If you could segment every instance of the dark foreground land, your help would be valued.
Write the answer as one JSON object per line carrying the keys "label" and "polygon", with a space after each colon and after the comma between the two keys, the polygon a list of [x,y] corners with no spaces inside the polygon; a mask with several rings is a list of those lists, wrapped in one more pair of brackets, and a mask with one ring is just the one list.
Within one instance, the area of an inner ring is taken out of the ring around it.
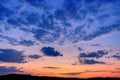
{"label": "dark foreground land", "polygon": [[120,78],[93,78],[85,79],[71,78],[64,78],[50,77],[40,77],[27,75],[23,75],[13,74],[8,74],[10,75],[6,75],[0,76],[0,80],[120,80]]}

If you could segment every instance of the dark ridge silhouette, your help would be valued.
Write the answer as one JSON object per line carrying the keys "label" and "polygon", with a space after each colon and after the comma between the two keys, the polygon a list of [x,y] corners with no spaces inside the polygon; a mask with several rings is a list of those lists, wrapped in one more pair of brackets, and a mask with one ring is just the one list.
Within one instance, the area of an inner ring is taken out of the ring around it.
{"label": "dark ridge silhouette", "polygon": [[120,80],[120,78],[107,78],[109,77],[103,78],[98,78],[100,77],[94,78],[83,79],[75,78],[68,78],[54,77],[47,77],[43,76],[41,77],[28,75],[14,74],[9,74],[7,75],[2,75],[0,76],[0,80]]}

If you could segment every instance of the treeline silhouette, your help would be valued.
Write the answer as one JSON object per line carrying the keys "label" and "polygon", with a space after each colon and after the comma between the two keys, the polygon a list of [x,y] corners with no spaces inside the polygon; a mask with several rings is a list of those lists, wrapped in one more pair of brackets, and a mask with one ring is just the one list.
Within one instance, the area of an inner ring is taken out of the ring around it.
{"label": "treeline silhouette", "polygon": [[72,78],[68,78],[54,77],[43,77],[45,76],[41,77],[28,75],[12,74],[8,74],[10,75],[4,75],[0,76],[0,80],[120,80],[120,78],[107,78],[109,77],[103,78],[90,78],[86,79]]}

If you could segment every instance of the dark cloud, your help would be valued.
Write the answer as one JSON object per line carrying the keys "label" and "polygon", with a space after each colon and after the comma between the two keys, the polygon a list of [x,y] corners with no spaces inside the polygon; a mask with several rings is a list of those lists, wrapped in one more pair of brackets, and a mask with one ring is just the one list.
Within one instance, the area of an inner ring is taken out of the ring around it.
{"label": "dark cloud", "polygon": [[120,60],[120,53],[118,53],[112,56],[111,57],[116,59],[119,60]]}
{"label": "dark cloud", "polygon": [[46,31],[41,29],[37,29],[39,30],[33,30],[32,32],[34,33],[34,37],[38,40],[41,41],[43,36],[49,33],[49,32]]}
{"label": "dark cloud", "polygon": [[65,11],[58,9],[59,10],[55,10],[54,15],[54,17],[58,20],[66,21],[64,20],[66,20]]}
{"label": "dark cloud", "polygon": [[47,66],[48,67],[44,67],[42,68],[54,69],[61,69],[59,67]]}
{"label": "dark cloud", "polygon": [[34,42],[30,40],[23,40],[18,43],[20,45],[29,46],[33,46],[34,44]]}
{"label": "dark cloud", "polygon": [[13,11],[12,11],[0,4],[0,20],[2,20],[6,17],[8,17],[13,14]]}
{"label": "dark cloud", "polygon": [[46,14],[42,14],[41,17],[41,21],[40,21],[38,26],[47,30],[54,30],[54,22],[55,24],[54,19],[54,15],[52,13],[48,13]]}
{"label": "dark cloud", "polygon": [[64,0],[63,7],[64,5],[64,10],[66,14],[66,16],[67,16],[73,19],[77,20],[81,20],[85,19],[87,12],[88,11],[80,9],[80,7],[81,1],[79,0]]}
{"label": "dark cloud", "polygon": [[79,51],[83,51],[83,48],[79,47],[78,48]]}
{"label": "dark cloud", "polygon": [[32,6],[38,8],[42,8],[43,9],[48,8],[44,5],[46,4],[45,1],[46,0],[24,0],[27,2]]}
{"label": "dark cloud", "polygon": [[17,41],[18,42],[16,38],[12,38],[7,36],[0,35],[1,38],[4,38],[1,40],[6,39],[7,40],[9,44],[16,45],[17,45]]}
{"label": "dark cloud", "polygon": [[79,62],[82,64],[105,64],[105,62],[98,61],[91,59],[79,59]]}
{"label": "dark cloud", "polygon": [[35,55],[30,55],[27,57],[34,59],[38,59],[42,56],[38,55],[34,54]]}
{"label": "dark cloud", "polygon": [[39,23],[40,19],[40,15],[37,13],[29,13],[26,15],[26,19],[30,26],[31,25],[35,25]]}
{"label": "dark cloud", "polygon": [[93,71],[89,70],[86,70],[82,72],[76,72],[64,73],[60,73],[63,75],[74,75],[72,76],[77,75],[88,73],[101,72],[109,72],[104,70]]}
{"label": "dark cloud", "polygon": [[60,54],[61,53],[57,51],[52,47],[44,47],[41,49],[41,53],[42,51],[44,55],[47,56],[53,56],[54,57],[58,56],[62,56],[64,55]]}
{"label": "dark cloud", "polygon": [[98,50],[97,52],[93,52],[85,53],[80,53],[78,57],[79,58],[99,58],[103,57],[103,56],[108,54],[108,51],[102,50]]}
{"label": "dark cloud", "polygon": [[85,3],[93,3],[95,1],[93,0],[85,0]]}
{"label": "dark cloud", "polygon": [[105,72],[116,73],[120,73],[120,71],[113,71],[101,70],[95,70],[97,71],[92,70],[86,70],[82,72],[75,72],[63,73],[60,74],[64,75],[73,75],[71,76],[79,75],[87,73],[95,73],[98,72],[97,73],[101,72]]}
{"label": "dark cloud", "polygon": [[107,2],[116,2],[118,0],[102,0],[100,1]]}
{"label": "dark cloud", "polygon": [[91,44],[91,46],[96,46],[101,47],[101,45],[99,44]]}
{"label": "dark cloud", "polygon": [[25,63],[26,61],[25,60],[25,56],[23,55],[23,51],[18,51],[14,49],[0,49],[0,62],[14,63]]}
{"label": "dark cloud", "polygon": [[0,35],[1,38],[8,40],[8,43],[14,45],[18,45],[29,46],[33,46],[34,44],[34,42],[30,40],[23,40],[19,41],[15,38],[13,38],[6,36]]}
{"label": "dark cloud", "polygon": [[120,70],[120,68],[116,68],[116,70]]}
{"label": "dark cloud", "polygon": [[112,73],[120,73],[120,71],[109,71]]}
{"label": "dark cloud", "polygon": [[19,20],[17,18],[13,18],[11,17],[7,19],[7,23],[11,25],[18,26],[20,26]]}
{"label": "dark cloud", "polygon": [[102,35],[104,35],[113,31],[116,30],[120,31],[120,26],[119,28],[120,24],[120,23],[116,21],[117,22],[109,26],[103,26],[98,30],[95,32],[93,33],[95,34],[89,34],[91,35],[84,36],[83,40],[84,40],[86,41],[91,40]]}
{"label": "dark cloud", "polygon": [[34,38],[43,43],[48,43],[53,42],[60,36],[56,33],[52,33],[47,31],[47,30],[42,29],[38,29],[36,30],[32,30],[33,35],[34,33]]}
{"label": "dark cloud", "polygon": [[17,69],[15,68],[17,67],[12,67],[0,66],[0,75],[11,74],[11,73],[22,72],[21,70]]}
{"label": "dark cloud", "polygon": [[79,75],[83,72],[72,72],[68,73],[60,73],[63,75],[73,75],[71,76],[78,75]]}

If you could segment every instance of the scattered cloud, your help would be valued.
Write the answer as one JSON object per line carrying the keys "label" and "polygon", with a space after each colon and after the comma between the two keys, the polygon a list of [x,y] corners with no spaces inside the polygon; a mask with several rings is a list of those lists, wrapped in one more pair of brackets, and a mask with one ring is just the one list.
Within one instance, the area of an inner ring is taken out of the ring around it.
{"label": "scattered cloud", "polygon": [[101,45],[99,44],[91,44],[91,46],[96,46],[101,47]]}
{"label": "scattered cloud", "polygon": [[38,55],[34,54],[35,55],[29,55],[28,57],[32,59],[38,59],[42,56]]}
{"label": "scattered cloud", "polygon": [[83,48],[79,47],[78,48],[79,51],[83,51]]}
{"label": "scattered cloud", "polygon": [[0,49],[0,62],[14,63],[25,63],[26,61],[25,60],[25,56],[23,55],[23,51],[18,51],[14,49]]}
{"label": "scattered cloud", "polygon": [[116,59],[119,60],[120,60],[120,53],[116,53],[116,54],[111,56],[111,57]]}
{"label": "scattered cloud", "polygon": [[45,0],[24,0],[27,2],[31,5],[36,8],[45,8]]}
{"label": "scattered cloud", "polygon": [[16,38],[12,38],[7,36],[0,35],[0,36],[2,39],[1,38],[2,42],[5,38],[7,40],[9,44],[16,45],[17,45],[18,41]]}
{"label": "scattered cloud", "polygon": [[[120,23],[119,12],[120,12],[118,3],[120,2],[116,0],[111,2],[114,4],[107,4],[110,3],[110,1],[103,0],[97,1],[98,0],[93,1],[89,0],[91,1],[85,0],[86,1],[72,0],[63,0],[62,2],[60,1],[60,5],[62,6],[58,7],[60,8],[48,5],[51,4],[46,0],[20,0],[15,1],[11,0],[7,1],[2,0],[0,3],[0,9],[1,13],[0,17],[0,21],[2,21],[6,24],[2,26],[4,27],[9,26],[14,30],[18,28],[23,31],[32,33],[34,35],[33,37],[37,40],[43,43],[49,43],[53,42],[58,41],[58,43],[64,43],[65,39],[70,41],[74,43],[80,41],[88,41],[100,36],[104,35],[111,32],[115,30],[120,31],[120,27],[119,29]],[[27,26],[34,26],[34,32],[31,30],[30,29],[32,28]],[[78,23],[75,25],[72,23],[74,22]],[[96,46],[98,45],[94,45],[92,46]],[[24,7],[24,8],[21,7],[25,6]],[[24,36],[25,35],[21,36],[24,37]],[[59,4],[59,1],[57,1],[58,2]],[[95,17],[90,17],[93,16]],[[92,27],[95,26],[94,28]],[[64,37],[59,37],[62,36]]]}
{"label": "scattered cloud", "polygon": [[0,18],[0,22],[2,19],[3,21],[5,17],[10,17],[10,15],[14,14],[12,13],[14,12],[9,9],[5,7],[1,4],[0,5],[0,9],[1,13]]}
{"label": "scattered cloud", "polygon": [[79,58],[99,58],[103,57],[103,56],[108,54],[108,51],[102,50],[98,50],[97,52],[93,52],[85,53],[80,53],[78,57]]}
{"label": "scattered cloud", "polygon": [[105,62],[93,60],[94,59],[79,59],[80,64],[105,64]]}
{"label": "scattered cloud", "polygon": [[21,72],[23,72],[15,67],[12,67],[0,66],[0,75],[11,74],[12,73]]}
{"label": "scattered cloud", "polygon": [[19,42],[19,45],[29,46],[33,46],[34,44],[34,42],[30,40],[23,40]]}
{"label": "scattered cloud", "polygon": [[52,47],[43,47],[41,50],[42,53],[43,51],[44,56],[51,56],[55,57],[58,56],[62,56],[64,55],[60,54],[61,53],[57,51]]}

